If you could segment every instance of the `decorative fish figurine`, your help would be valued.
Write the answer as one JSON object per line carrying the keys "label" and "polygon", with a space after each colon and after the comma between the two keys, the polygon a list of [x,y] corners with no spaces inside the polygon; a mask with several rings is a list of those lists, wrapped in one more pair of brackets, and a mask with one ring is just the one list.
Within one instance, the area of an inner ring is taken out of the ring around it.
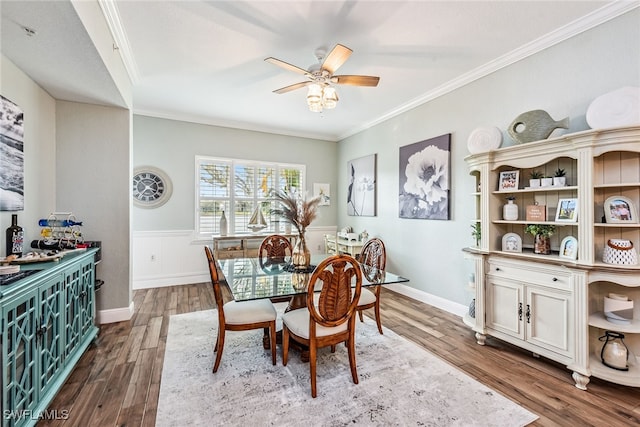
{"label": "decorative fish figurine", "polygon": [[556,128],[569,129],[569,117],[559,121],[555,121],[545,110],[533,110],[521,114],[510,124],[508,131],[512,138],[519,143],[523,143],[546,139]]}

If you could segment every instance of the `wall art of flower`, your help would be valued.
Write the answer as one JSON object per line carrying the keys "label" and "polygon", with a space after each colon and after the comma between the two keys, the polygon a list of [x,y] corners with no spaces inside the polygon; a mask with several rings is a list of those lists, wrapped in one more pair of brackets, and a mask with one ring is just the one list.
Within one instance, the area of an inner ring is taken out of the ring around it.
{"label": "wall art of flower", "polygon": [[348,173],[347,204],[347,214],[353,216],[376,216],[376,154],[372,154],[358,159],[352,160],[347,163]]}
{"label": "wall art of flower", "polygon": [[24,161],[23,140],[24,136],[23,117],[23,111],[15,103],[0,95],[0,101],[1,105],[0,112],[0,211],[18,211],[24,209]]}
{"label": "wall art of flower", "polygon": [[404,218],[446,220],[450,219],[449,210],[450,152],[450,144],[451,134],[447,134],[406,146],[400,147],[399,166],[399,217]]}

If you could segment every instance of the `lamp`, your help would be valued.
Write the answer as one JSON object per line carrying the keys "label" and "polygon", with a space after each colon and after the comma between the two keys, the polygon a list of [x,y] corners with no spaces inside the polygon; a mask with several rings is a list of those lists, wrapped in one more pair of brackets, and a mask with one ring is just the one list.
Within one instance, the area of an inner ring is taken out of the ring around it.
{"label": "lamp", "polygon": [[335,88],[326,84],[324,86],[317,83],[313,83],[308,86],[307,101],[310,111],[315,112],[321,112],[325,109],[332,109],[336,107],[338,98]]}

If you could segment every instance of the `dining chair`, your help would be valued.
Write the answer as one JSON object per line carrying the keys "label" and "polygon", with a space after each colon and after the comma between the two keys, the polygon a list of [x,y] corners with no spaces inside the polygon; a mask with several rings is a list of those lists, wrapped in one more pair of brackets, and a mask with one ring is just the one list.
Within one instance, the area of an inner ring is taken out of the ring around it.
{"label": "dining chair", "polygon": [[258,253],[261,267],[267,267],[273,264],[281,264],[292,258],[293,248],[292,244],[287,237],[278,234],[274,234],[266,237],[261,243]]}
{"label": "dining chair", "polygon": [[[311,390],[312,397],[316,398],[316,379],[317,349],[331,345],[331,351],[335,352],[337,344],[345,342],[348,352],[350,368],[354,384],[358,384],[355,348],[355,313],[357,302],[361,294],[362,276],[361,270],[357,261],[349,255],[335,255],[324,260],[316,268],[312,274],[308,284],[306,297],[307,307],[286,312],[282,315],[283,329],[283,366],[287,364],[290,338],[295,341],[309,348],[309,355]],[[314,296],[319,289],[319,297]]]}
{"label": "dining chair", "polygon": [[213,373],[217,372],[222,356],[226,331],[244,331],[256,329],[264,329],[269,331],[272,364],[276,365],[276,319],[277,313],[272,303],[267,299],[238,302],[234,300],[226,282],[220,283],[217,266],[212,253],[208,246],[204,247],[208,263],[218,314],[218,333],[214,350],[217,354],[213,368]]}
{"label": "dining chair", "polygon": [[[372,238],[364,244],[359,257],[360,263],[376,268],[380,270],[384,270],[386,266],[386,253],[385,246],[381,239],[377,238]],[[375,318],[379,333],[383,335],[380,313],[380,301],[381,285],[375,285],[363,288],[357,307],[358,314],[361,322],[364,322],[363,315],[363,311],[374,307]]]}

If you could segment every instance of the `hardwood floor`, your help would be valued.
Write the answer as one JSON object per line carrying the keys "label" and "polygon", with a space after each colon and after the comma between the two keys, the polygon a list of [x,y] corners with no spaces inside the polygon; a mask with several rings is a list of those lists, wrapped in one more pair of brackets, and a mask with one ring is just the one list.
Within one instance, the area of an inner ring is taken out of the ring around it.
{"label": "hardwood floor", "polygon": [[[490,337],[485,346],[476,345],[473,333],[456,316],[383,288],[381,307],[383,325],[420,345],[495,390],[540,416],[533,426],[619,426],[640,425],[640,389],[620,386],[593,378],[586,392],[575,388],[570,372],[565,367],[545,359],[536,359],[529,353]],[[38,426],[154,426],[170,315],[214,308],[211,285],[203,283],[136,291],[134,297],[136,311],[131,321],[103,325],[96,341],[83,356],[80,362],[50,406],[49,410],[69,411],[67,420],[40,421]]]}

